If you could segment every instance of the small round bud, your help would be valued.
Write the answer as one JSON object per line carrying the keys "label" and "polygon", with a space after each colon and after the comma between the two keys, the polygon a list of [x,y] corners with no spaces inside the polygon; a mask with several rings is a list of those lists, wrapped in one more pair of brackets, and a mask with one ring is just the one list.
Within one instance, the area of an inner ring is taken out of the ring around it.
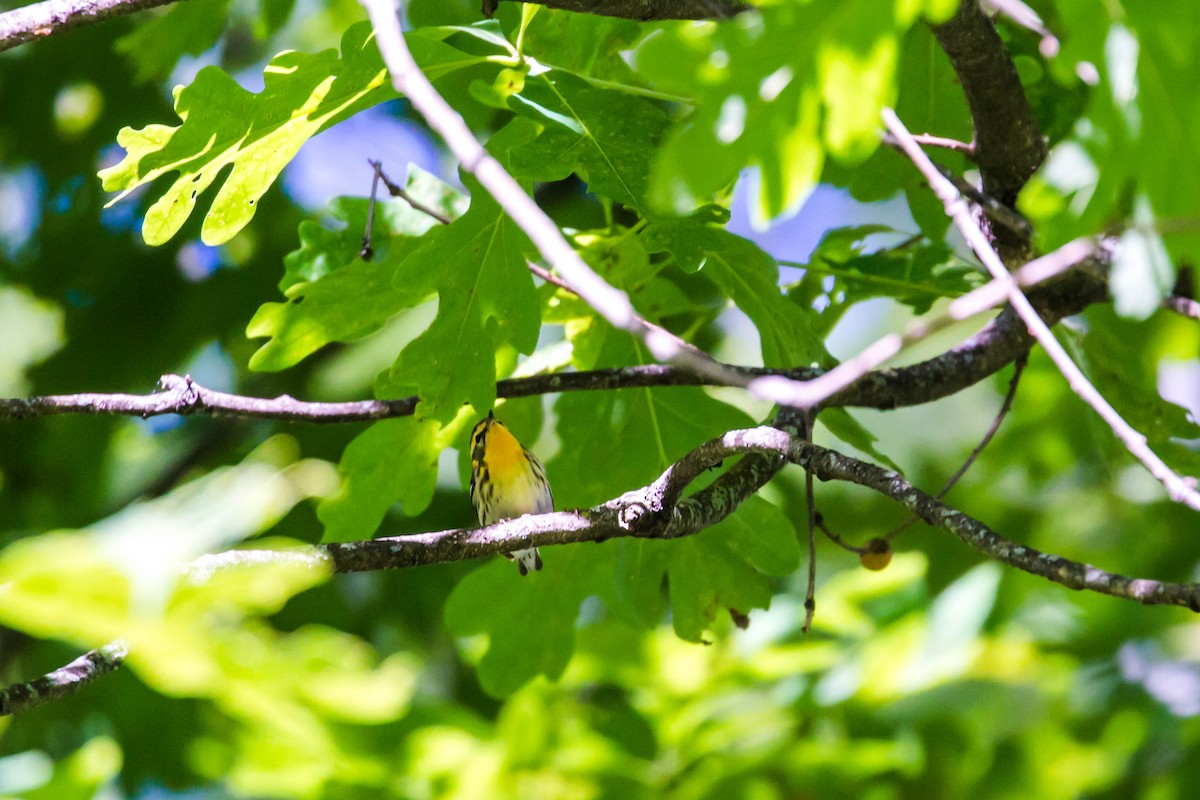
{"label": "small round bud", "polygon": [[889,542],[881,538],[874,538],[867,542],[864,550],[860,555],[860,562],[862,566],[870,570],[877,571],[885,569],[891,561],[893,552]]}

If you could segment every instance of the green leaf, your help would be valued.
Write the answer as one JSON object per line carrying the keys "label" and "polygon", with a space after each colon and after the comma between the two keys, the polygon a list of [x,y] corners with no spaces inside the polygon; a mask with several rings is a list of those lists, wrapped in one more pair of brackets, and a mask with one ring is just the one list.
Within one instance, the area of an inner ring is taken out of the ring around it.
{"label": "green leaf", "polygon": [[[200,195],[232,166],[206,215],[200,234],[203,242],[216,245],[228,241],[250,221],[260,198],[307,139],[368,107],[395,97],[367,22],[350,26],[342,40],[340,53],[330,50],[314,55],[288,51],[275,56],[265,70],[265,89],[257,95],[244,90],[228,75],[214,66],[201,70],[191,85],[175,89],[175,109],[183,123],[179,126],[151,125],[139,130],[123,128],[117,142],[128,151],[122,162],[99,173],[105,190],[120,192],[111,205],[139,187],[171,173],[178,173],[161,197],[148,210],[142,234],[150,245],[162,244],[176,234],[191,214]],[[470,55],[440,41],[458,30],[422,31],[409,37],[410,50],[432,80],[466,68],[487,63],[487,55]],[[506,42],[481,30],[467,29],[506,54],[511,51]]]}
{"label": "green leaf", "polygon": [[[651,187],[652,203],[678,213],[687,213],[725,189],[746,166],[758,166],[758,191],[751,206],[754,218],[761,223],[798,209],[815,185],[825,157],[820,138],[820,102],[811,67],[799,76],[790,61],[793,45],[797,51],[805,49],[799,42],[787,44],[788,36],[762,38],[762,28],[754,25],[755,34],[720,43],[691,36],[686,44],[661,37],[648,40],[639,53],[639,68],[663,88],[677,88],[667,77],[673,71],[700,73],[705,64],[700,52],[720,53],[722,60],[754,67],[716,70],[719,79],[699,84],[704,90],[696,99],[696,112],[669,135],[654,164]],[[758,92],[765,82],[767,92]]]}
{"label": "green leaf", "polygon": [[717,532],[728,544],[731,550],[752,567],[765,575],[784,576],[791,574],[799,566],[801,554],[794,524],[778,507],[759,496],[754,496],[743,502],[732,516],[710,529]]}
{"label": "green leaf", "polygon": [[690,641],[703,641],[703,634],[710,627],[719,611],[727,609],[745,614],[754,608],[768,608],[774,591],[768,577],[788,575],[799,565],[800,551],[794,526],[777,508],[761,498],[749,498],[732,516],[692,537],[671,543],[666,568],[674,627],[680,637]]}
{"label": "green leaf", "polygon": [[1040,131],[1051,148],[1072,133],[1076,124],[1082,117],[1093,89],[1081,81],[1074,68],[1067,74],[1057,66],[1058,59],[1045,59],[1040,52],[1041,42],[1033,37],[1013,37],[1005,42],[1019,74],[1023,88]]}
{"label": "green leaf", "polygon": [[[488,647],[479,664],[480,681],[490,694],[507,695],[539,673],[554,679],[564,670],[573,650],[578,606],[587,595],[599,593],[617,614],[640,625],[654,626],[662,619],[664,578],[671,584],[670,597],[677,629],[684,637],[697,642],[719,608],[766,608],[772,594],[767,575],[787,575],[798,565],[799,551],[793,527],[772,504],[753,498],[731,518],[696,536],[669,542],[627,539],[595,546],[544,549],[545,570],[522,578],[509,562],[497,561],[473,572],[456,587],[446,606],[446,622],[457,635],[488,634]],[[558,437],[573,444],[548,464],[552,484],[566,488],[555,496],[558,506],[590,505],[648,482],[673,459],[722,431],[751,424],[746,416],[690,387],[632,393],[566,394],[557,400]],[[621,353],[622,340],[613,336],[603,363]],[[626,335],[621,334],[626,349],[633,346]]]}
{"label": "green leaf", "polygon": [[[1157,360],[1146,357],[1147,343],[1153,339],[1154,321],[1138,322],[1118,316],[1112,308],[1100,305],[1085,311],[1087,327],[1075,336],[1081,350],[1079,362],[1087,377],[1125,420],[1144,436],[1155,451],[1171,468],[1189,475],[1200,469],[1200,453],[1191,442],[1200,439],[1200,428],[1185,409],[1162,398],[1158,391]],[[1124,447],[1113,440],[1112,446],[1119,449]]]}
{"label": "green leaf", "polygon": [[21,793],[22,800],[91,800],[101,793],[101,787],[109,785],[120,773],[123,761],[121,748],[114,739],[104,736],[97,736],[90,739],[67,757],[55,762],[51,778],[36,788]]}
{"label": "green leaf", "polygon": [[788,290],[788,297],[805,309],[821,307],[815,323],[820,335],[827,335],[845,312],[856,303],[879,297],[887,297],[909,306],[917,314],[927,313],[936,299],[958,296],[974,288],[982,280],[978,269],[957,259],[945,244],[908,240],[895,247],[880,246],[880,237],[885,236],[893,241],[904,235],[880,224],[831,229],[825,234],[807,263],[799,265],[806,269],[803,278]]}
{"label": "green leaf", "polygon": [[[299,283],[316,281],[325,276],[352,267],[361,256],[362,239],[366,226],[368,200],[357,197],[339,197],[331,202],[327,216],[336,221],[332,230],[320,224],[306,220],[299,227],[300,247],[284,258],[285,274],[279,286],[282,292]],[[387,251],[390,241],[407,237],[420,237],[439,224],[437,220],[400,199],[379,201],[376,206],[375,227],[372,232],[372,246],[377,256]],[[464,214],[470,202],[466,195],[414,165],[410,165],[405,190],[416,200],[452,220]]]}
{"label": "green leaf", "polygon": [[184,123],[178,127],[152,125],[140,130],[123,128],[117,141],[128,153],[123,161],[99,173],[105,190],[121,192],[109,205],[118,201],[138,187],[170,173],[179,173],[166,191],[148,210],[142,234],[149,245],[163,244],[176,234],[193,211],[199,194],[206,190],[227,166],[233,165],[202,224],[201,239],[211,245],[227,242],[252,219],[258,201],[305,141],[325,128],[365,108],[395,96],[366,23],[349,28],[342,42],[342,53],[331,50],[314,55],[286,51],[273,58],[265,72],[265,88],[259,95],[245,91],[219,67],[201,69],[190,86],[176,88],[174,109]]}
{"label": "green leaf", "polygon": [[[42,637],[66,640],[81,646],[96,646],[119,637],[130,644],[125,666],[148,687],[164,695],[207,699],[218,713],[209,713],[230,738],[242,736],[261,744],[237,750],[216,776],[257,795],[277,792],[284,783],[301,787],[297,794],[316,796],[325,782],[352,774],[336,743],[334,723],[375,724],[396,720],[405,711],[415,686],[416,666],[404,655],[378,662],[373,646],[348,634],[313,625],[285,634],[274,631],[260,617],[278,612],[289,599],[328,578],[327,564],[311,555],[279,561],[261,557],[207,572],[194,563],[187,573],[180,566],[218,539],[271,526],[288,509],[325,482],[325,464],[299,461],[282,470],[261,463],[262,454],[248,462],[181,486],[164,497],[129,508],[86,531],[29,537],[0,551],[0,578],[6,589],[0,617],[5,625]],[[98,775],[120,757],[93,753],[72,777],[84,781],[87,766]],[[295,542],[257,541],[255,551],[290,550]],[[46,796],[65,796],[69,783],[51,783]]]}
{"label": "green leaf", "polygon": [[989,562],[977,566],[956,579],[934,600],[929,609],[926,635],[920,646],[899,670],[899,678],[911,687],[933,686],[947,679],[962,675],[977,658],[978,638],[995,605],[1002,575],[999,565]]}
{"label": "green leaf", "polygon": [[393,278],[398,266],[418,245],[414,242],[399,243],[385,253],[379,251],[370,262],[349,263],[350,267],[326,276],[312,283],[297,284],[286,291],[287,302],[263,304],[247,326],[246,334],[249,338],[270,337],[250,359],[249,368],[261,371],[278,371],[292,366],[330,342],[352,342],[374,332],[399,311],[416,306],[432,294],[428,287],[415,287],[417,291],[393,287]]}
{"label": "green leaf", "polygon": [[473,571],[458,583],[446,602],[444,614],[447,625],[456,636],[488,635],[488,647],[478,664],[480,683],[488,693],[498,697],[509,695],[539,674],[555,680],[565,670],[574,648],[575,625],[580,603],[589,591],[587,576],[604,557],[594,546],[555,548],[550,552],[543,551],[544,569],[522,577],[515,566],[501,557]]}
{"label": "green leaf", "polygon": [[[967,142],[973,137],[969,114],[958,77],[929,28],[924,25],[915,25],[906,33],[901,48],[897,107],[897,113],[911,130],[935,132],[939,135]],[[880,148],[862,164],[850,169],[836,162],[827,163],[822,180],[840,186],[847,186],[855,199],[865,202],[885,200],[903,191],[915,222],[930,241],[941,242],[950,223],[942,204],[908,160],[888,148]],[[939,160],[958,172],[967,166],[963,156],[948,151],[937,155]]]}
{"label": "green leaf", "polygon": [[651,215],[645,199],[654,147],[668,124],[664,113],[652,103],[618,90],[598,88],[579,77],[560,70],[547,70],[528,76],[522,91],[509,97],[508,104],[517,114],[538,124],[539,133],[507,151],[507,164],[516,177],[538,181],[556,181],[576,172],[588,185],[589,190],[634,209],[643,217]]}
{"label": "green leaf", "polygon": [[167,76],[183,54],[199,55],[212,46],[225,28],[230,0],[193,0],[189,2],[173,6],[164,14],[155,17],[117,40],[113,47],[131,61],[134,67],[134,81],[141,83]]}
{"label": "green leaf", "polygon": [[339,468],[343,480],[338,492],[321,503],[317,515],[325,526],[324,541],[346,541],[367,538],[376,530],[393,503],[399,502],[407,515],[412,516],[427,508],[432,499],[437,480],[437,464],[440,453],[447,447],[454,445],[472,420],[470,410],[465,410],[446,427],[433,420],[410,417],[378,421],[358,436],[346,447]]}
{"label": "green leaf", "polygon": [[896,0],[896,15],[904,24],[909,24],[920,19],[929,24],[934,24],[944,21],[953,15],[959,6],[959,0]]}
{"label": "green leaf", "polygon": [[892,102],[900,29],[892,8],[867,0],[769,5],[741,15],[735,24],[670,28],[646,39],[637,52],[637,68],[659,88],[693,97],[696,111],[670,134],[654,167],[650,193],[654,204],[685,214],[725,189],[746,166],[758,167],[758,192],[751,205],[752,217],[761,223],[795,211],[814,188],[828,152],[845,161],[857,164],[878,147],[879,109]]}
{"label": "green leaf", "polygon": [[[724,431],[751,426],[754,421],[743,412],[716,400],[694,386],[597,393],[586,392],[564,393],[555,401],[558,439],[572,445],[564,449],[547,465],[553,481],[566,487],[561,495],[555,494],[560,506],[589,506],[651,482],[670,464],[693,448]],[[642,344],[625,333],[608,329],[597,335],[596,352],[595,368],[652,362]]]}
{"label": "green leaf", "polygon": [[271,35],[279,31],[290,18],[295,5],[296,0],[262,0],[258,22],[261,32],[267,35]]}
{"label": "green leaf", "polygon": [[875,445],[878,439],[873,433],[860,423],[845,408],[828,408],[821,411],[817,420],[826,427],[834,436],[892,469],[902,473],[901,468],[886,455],[877,449]]}
{"label": "green leaf", "polygon": [[874,0],[852,0],[835,4],[835,11],[825,13],[825,21],[834,28],[822,41],[817,54],[817,68],[822,101],[826,110],[823,139],[832,155],[848,163],[860,163],[877,148],[881,109],[895,104],[895,76],[898,58],[899,42],[896,20]]}
{"label": "green leaf", "polygon": [[[186,566],[201,554],[221,549],[270,528],[304,498],[324,489],[332,477],[322,462],[299,462],[283,468],[267,461],[292,461],[285,441],[279,438],[266,442],[242,464],[221,469],[184,484],[162,497],[134,504],[80,532],[60,532],[21,539],[0,551],[0,581],[7,585],[0,615],[3,624],[46,638],[56,638],[93,648],[120,636],[137,642],[142,633],[150,637],[162,619],[147,610],[168,608],[188,588],[180,588]],[[321,570],[307,567],[291,573],[285,566],[273,574],[268,564],[260,574],[272,575],[269,586],[245,579],[229,587],[220,600],[227,608],[256,611],[268,604],[281,605],[286,598],[325,579]],[[147,659],[170,648],[150,641],[139,648]],[[147,619],[132,620],[139,613]]]}
{"label": "green leaf", "polygon": [[[433,295],[433,286],[413,282],[398,286],[393,283],[397,270],[423,243],[419,237],[440,223],[400,199],[378,203],[372,240],[373,258],[364,262],[360,253],[369,204],[364,198],[340,198],[331,203],[330,217],[343,223],[332,230],[308,220],[300,225],[301,247],[285,257],[286,273],[280,284],[288,300],[263,304],[247,326],[247,336],[271,338],[250,359],[251,370],[274,371],[288,368],[330,342],[352,342],[374,332],[401,310],[416,306]],[[466,197],[434,177],[413,168],[406,189],[415,198],[449,217],[458,217],[466,208]]]}
{"label": "green leaf", "polygon": [[669,560],[668,583],[674,629],[679,637],[688,641],[707,643],[704,634],[722,608],[747,613],[750,608],[765,608],[769,606],[772,593],[769,583],[733,555],[725,543],[713,540],[699,541],[691,540],[709,533],[705,531],[695,537],[676,543]]}
{"label": "green leaf", "polygon": [[522,232],[486,191],[467,180],[473,189],[470,210],[451,224],[428,232],[417,250],[397,268],[392,284],[399,289],[415,292],[436,288],[439,299],[438,314],[429,328],[401,351],[390,373],[388,391],[419,394],[418,417],[450,422],[466,403],[478,409],[490,409],[495,402],[496,344],[502,341],[527,354],[535,347],[540,327],[540,307],[524,254],[533,249]]}
{"label": "green leaf", "polygon": [[[1037,212],[1046,234],[1044,245],[1048,250],[1080,235],[1089,235],[1130,214],[1130,198],[1143,195],[1160,218],[1188,217],[1200,206],[1200,188],[1178,176],[1200,173],[1200,112],[1195,103],[1184,102],[1200,68],[1200,25],[1187,7],[1136,4],[1128,10],[1075,3],[1057,9],[1073,36],[1064,40],[1062,53],[1055,61],[1065,66],[1085,61],[1095,67],[1100,81],[1089,94],[1086,115],[1089,124],[1076,126],[1039,172],[1029,210]],[[1195,258],[1200,252],[1200,234],[1190,229],[1167,238],[1164,243],[1172,259]]]}
{"label": "green leaf", "polygon": [[730,298],[754,323],[760,335],[764,366],[787,367],[829,362],[830,358],[812,328],[810,312],[789,301],[780,291],[778,267],[774,259],[749,240],[691,219],[653,221],[643,231],[648,252],[670,252],[683,269],[700,270]]}
{"label": "green leaf", "polygon": [[646,32],[646,26],[633,20],[573,13],[550,13],[537,14],[525,29],[522,51],[525,55],[536,58],[538,62],[587,77],[632,84],[639,80],[622,56],[623,51],[628,51]]}
{"label": "green leaf", "polygon": [[613,609],[629,621],[649,628],[660,623],[662,611],[662,585],[666,582],[675,631],[684,640],[700,642],[720,611],[728,609],[744,614],[755,608],[767,608],[774,592],[768,576],[789,575],[799,565],[800,551],[793,525],[777,508],[761,498],[750,498],[725,520],[693,536],[671,541],[624,539],[617,542],[616,579],[605,594]]}
{"label": "green leaf", "polygon": [[[602,578],[603,595],[620,616],[639,625],[654,626],[662,618],[662,584],[667,581],[677,631],[684,637],[697,642],[719,607],[731,607],[743,612],[768,604],[771,592],[765,575],[789,574],[797,565],[798,553],[793,527],[771,505],[759,500],[723,523],[695,536],[669,542],[625,538],[615,543],[614,573]],[[591,505],[650,482],[674,460],[721,432],[753,424],[744,414],[707,396],[702,390],[682,387],[600,395],[565,394],[556,403],[559,440],[573,443],[548,465],[556,485],[566,484],[559,503],[569,505]],[[598,361],[601,365],[620,359],[624,348],[630,347],[627,334],[613,334]]]}
{"label": "green leaf", "polygon": [[0,551],[0,578],[6,586],[5,601],[0,610],[0,620],[6,626],[44,638],[59,638],[87,647],[97,647],[125,634],[122,625],[128,612],[131,579],[104,557],[93,537],[82,534],[56,533],[21,540]]}

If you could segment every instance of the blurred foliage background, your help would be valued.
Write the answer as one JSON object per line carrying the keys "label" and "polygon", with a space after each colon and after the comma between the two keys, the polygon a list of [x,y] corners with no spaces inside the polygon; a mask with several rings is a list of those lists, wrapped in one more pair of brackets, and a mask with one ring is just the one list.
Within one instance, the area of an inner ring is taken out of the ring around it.
{"label": "blurred foliage background", "polygon": [[[116,145],[120,129],[179,124],[170,89],[187,85],[200,143],[223,123],[200,118],[293,112],[301,70],[271,72],[283,87],[271,102],[233,112],[238,87],[260,93],[272,57],[350,82],[373,75],[362,9],[350,0],[195,0],[0,52],[0,396],[152,391],[161,373],[189,373],[205,386],[241,394],[325,400],[422,395],[422,419],[322,426],[220,418],[57,416],[0,422],[0,682],[28,681],[117,636],[132,644],[128,665],[76,695],[0,721],[0,797],[745,798],[1184,798],[1200,780],[1200,629],[1191,612],[1078,593],[985,560],[943,531],[915,525],[886,571],[866,572],[852,554],[820,542],[815,630],[803,635],[803,475],[788,469],[729,521],[690,540],[549,548],[544,572],[523,581],[503,559],[333,577],[291,568],[251,566],[187,585],[177,575],[196,556],[242,542],[346,540],[471,525],[464,441],[497,376],[648,362],[648,353],[553,287],[491,277],[496,313],[473,320],[479,335],[446,389],[423,341],[480,264],[524,277],[522,239],[483,261],[454,255],[462,243],[509,228],[407,106],[382,86],[363,90],[321,136],[284,135],[280,181],[241,187],[255,205],[236,226],[207,214],[215,187],[192,214],[155,224],[153,206],[177,178],[131,177],[115,205],[97,177],[146,143]],[[982,281],[910,164],[878,146],[878,107],[893,103],[911,129],[970,140],[970,120],[954,74],[919,14],[945,19],[955,2],[775,2],[733,23],[641,23],[503,6],[495,22],[482,23],[476,3],[414,0],[405,9],[416,52],[445,94],[610,281],[634,293],[640,311],[730,362],[791,366],[840,358]],[[1115,270],[1114,300],[1066,321],[1057,330],[1111,401],[1184,473],[1200,464],[1200,326],[1154,309],[1193,250],[1197,201],[1200,23],[1186,6],[1069,0],[1031,3],[1062,42],[1048,59],[1029,31],[998,23],[1052,152],[1020,199],[1045,250],[1119,220],[1137,221]],[[1016,541],[1125,574],[1169,580],[1200,580],[1200,523],[1135,463],[1036,350],[1009,419],[948,501]],[[769,409],[734,392],[670,387],[504,401],[497,412],[545,460],[560,508],[593,504],[640,485],[708,436],[768,418]],[[936,490],[983,435],[1007,387],[1008,374],[915,409],[844,413],[816,432],[819,443],[897,464],[916,485]],[[442,229],[396,200],[381,208],[375,263],[355,262],[371,178],[368,157],[459,219]],[[905,517],[892,502],[855,487],[820,484],[816,497],[827,522],[852,542],[880,535]],[[904,354],[908,361],[939,354],[978,325],[955,327]],[[565,113],[591,124],[580,148],[558,127]],[[511,57],[517,40],[553,80]],[[237,171],[205,160],[218,188]],[[958,172],[971,168],[959,155],[937,155]]]}

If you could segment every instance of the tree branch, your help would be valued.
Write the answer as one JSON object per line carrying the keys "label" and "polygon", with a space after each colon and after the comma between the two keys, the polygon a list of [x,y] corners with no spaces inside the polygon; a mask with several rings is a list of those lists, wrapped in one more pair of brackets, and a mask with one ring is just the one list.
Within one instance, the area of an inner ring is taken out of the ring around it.
{"label": "tree branch", "polygon": [[975,159],[980,169],[985,193],[1012,207],[1020,190],[1045,159],[1047,147],[1022,87],[1015,67],[993,24],[981,10],[978,0],[962,0],[956,14],[946,22],[933,27],[934,34],[960,79],[972,117],[975,134]]}
{"label": "tree branch", "polygon": [[[288,395],[266,398],[230,394],[206,388],[187,376],[168,374],[160,378],[161,391],[145,395],[90,393],[0,399],[0,418],[18,419],[67,414],[138,416],[145,418],[170,414],[188,415],[197,414],[318,423],[343,423],[409,416],[413,413],[419,399],[415,396],[393,400],[373,400],[338,402],[314,402],[298,400]],[[721,385],[687,370],[666,365],[642,365],[626,367],[550,374],[500,380],[496,384],[498,398],[513,398],[562,392],[672,386]],[[783,371],[760,368],[728,366],[748,380],[766,374],[786,374],[802,380],[819,374],[819,370],[805,368]]]}
{"label": "tree branch", "polygon": [[[945,178],[953,183],[958,191],[976,203],[988,220],[1005,228],[1014,239],[1024,243],[1032,237],[1032,227],[1029,221],[1018,211],[976,188],[969,182],[942,165],[935,163],[935,167]],[[890,134],[884,134],[882,141],[891,148],[903,153],[900,143]],[[914,136],[914,141],[931,146],[945,147],[939,144],[930,144],[929,140],[935,137],[921,136]]]}
{"label": "tree branch", "polygon": [[[881,369],[868,373],[821,404],[825,407],[841,406],[886,409],[929,403],[960,391],[995,373],[1027,351],[1035,341],[1020,318],[1011,307],[1005,309],[977,333],[946,352],[920,363],[902,367]],[[1098,254],[1081,265],[1031,291],[1028,297],[1048,325],[1107,298],[1107,285],[1103,279],[1111,253]]]}
{"label": "tree branch", "polygon": [[[900,353],[903,348],[953,324],[967,319],[1005,302],[1009,289],[1006,281],[994,280],[952,301],[944,313],[927,321],[920,320],[912,322],[903,334],[887,334],[862,350],[858,354],[825,373],[801,384],[802,389],[788,392],[793,407],[813,408],[827,398],[852,385],[871,370]],[[1018,285],[1030,285],[1047,280],[1087,260],[1096,250],[1096,243],[1089,239],[1074,240],[1053,253],[1029,263],[1013,276]]]}
{"label": "tree branch", "polygon": [[1164,299],[1163,304],[1164,308],[1180,315],[1194,319],[1200,320],[1200,302],[1193,299],[1176,296],[1172,296]]}
{"label": "tree branch", "polygon": [[1149,472],[1163,484],[1170,498],[1200,512],[1200,495],[1195,478],[1183,478],[1168,467],[1147,444],[1146,438],[1131,427],[1095,388],[1054,337],[1047,324],[1039,315],[1037,310],[1021,290],[952,184],[941,176],[892,110],[884,108],[883,116],[888,129],[899,139],[908,155],[946,207],[946,211],[994,279],[1007,287],[1009,303],[1066,379],[1070,388],[1104,420],[1133,456],[1143,463]]}
{"label": "tree branch", "polygon": [[[474,558],[535,546],[602,541],[623,536],[669,539],[691,535],[726,517],[788,461],[810,470],[822,481],[843,480],[866,487],[893,499],[932,526],[948,530],[970,546],[1003,563],[1074,589],[1092,591],[1149,605],[1176,605],[1200,611],[1200,584],[1163,582],[1123,576],[1012,542],[979,521],[948,506],[909,483],[900,474],[804,441],[798,433],[766,425],[757,428],[731,431],[692,450],[664,472],[655,482],[590,509],[529,516],[477,529],[460,529],[355,542],[320,545],[298,551],[233,551],[202,557],[191,567],[192,578],[202,580],[213,571],[246,562],[285,561],[330,565],[336,573],[402,568]],[[669,501],[706,469],[737,455],[756,455],[742,460],[707,489],[670,507]]]}
{"label": "tree branch", "polygon": [[[751,8],[750,4],[736,0],[539,0],[538,4],[546,7],[588,14],[622,18],[641,21],[662,20],[692,20],[728,18]],[[487,17],[492,15],[499,1],[514,2],[524,0],[483,0],[482,11]]]}
{"label": "tree branch", "polygon": [[0,13],[0,52],[36,39],[45,38],[81,27],[132,14],[142,10],[170,4],[177,0],[47,0]]}
{"label": "tree branch", "polygon": [[[189,581],[202,582],[219,570],[260,563],[289,564],[341,573],[407,568],[487,556],[535,546],[601,541],[624,536],[671,539],[692,535],[724,519],[789,462],[803,467],[822,480],[846,480],[890,497],[934,527],[946,529],[972,547],[1001,562],[1074,589],[1086,590],[1147,604],[1178,605],[1200,612],[1200,584],[1164,582],[1123,576],[1011,542],[978,521],[912,486],[899,474],[807,442],[796,428],[785,424],[792,416],[783,412],[780,428],[768,426],[729,432],[692,450],[647,486],[590,509],[527,516],[476,529],[460,529],[282,550],[234,550],[200,557],[186,570]],[[44,677],[0,691],[0,714],[18,712],[71,693],[116,667],[125,656],[124,645],[118,642],[88,653],[71,664]],[[746,456],[704,490],[678,501],[686,487],[704,471],[738,454]]]}
{"label": "tree branch", "polygon": [[[162,391],[145,395],[90,393],[0,399],[0,419],[16,419],[67,414],[138,416],[145,418],[170,414],[203,414],[326,424],[377,420],[412,415],[419,398],[338,402],[306,402],[287,396],[263,398],[230,394],[205,388],[187,376],[167,374],[160,379]],[[926,404],[958,392],[994,374],[1027,351],[1034,341],[1012,309],[1006,309],[977,333],[944,353],[917,364],[876,370],[856,378],[853,383],[824,400],[823,407],[864,407],[884,410]],[[679,367],[655,364],[505,379],[497,382],[497,397],[512,398],[573,391],[722,384]],[[1097,255],[1082,267],[1040,284],[1027,296],[1049,324],[1106,298],[1107,290],[1103,279],[1106,255]],[[796,382],[816,379],[822,371],[809,368],[782,370],[724,365],[747,381],[776,375]]]}
{"label": "tree branch", "polygon": [[[1013,62],[991,21],[980,8],[979,0],[961,0],[958,10],[951,19],[931,29],[950,61],[963,87],[974,127],[975,161],[981,171],[983,195],[1012,210],[1021,189],[1046,158],[1047,145],[1033,114]],[[1026,260],[1031,254],[1030,237],[1003,226],[991,231],[997,251],[1007,263]]]}
{"label": "tree branch", "polygon": [[118,668],[127,656],[127,645],[121,640],[87,652],[68,664],[41,677],[25,683],[15,684],[0,689],[0,717],[30,710],[45,703],[73,694],[104,675]]}
{"label": "tree branch", "polygon": [[[325,544],[280,553],[276,551],[235,550],[200,557],[187,569],[191,580],[202,581],[215,572],[238,564],[285,561],[317,568],[326,566],[338,573],[400,569],[472,559],[530,547],[604,541],[620,537],[672,539],[690,536],[723,520],[774,476],[786,463],[780,456],[754,448],[730,449],[717,438],[687,454],[652,483],[592,508],[528,516],[479,528],[456,529],[351,542]],[[723,460],[741,454],[750,454],[709,486],[684,501],[677,500],[686,487],[700,475]]]}
{"label": "tree branch", "polygon": [[812,447],[810,456],[795,452],[792,461],[812,469],[821,480],[846,480],[879,492],[895,500],[932,526],[948,530],[968,545],[1005,564],[1076,590],[1086,590],[1148,605],[1176,605],[1200,612],[1200,584],[1163,582],[1149,579],[1128,577],[1012,542],[979,521],[942,503],[930,495],[916,488],[897,473],[818,447]]}
{"label": "tree branch", "polygon": [[[78,28],[133,14],[143,10],[171,4],[179,0],[46,0],[0,13],[0,52],[37,39],[43,39]],[[718,19],[731,17],[750,8],[749,4],[735,0],[545,0],[541,5],[575,12],[645,21],[677,19]],[[484,10],[490,17],[489,0],[483,0]],[[491,10],[495,9],[495,0],[491,1]]]}

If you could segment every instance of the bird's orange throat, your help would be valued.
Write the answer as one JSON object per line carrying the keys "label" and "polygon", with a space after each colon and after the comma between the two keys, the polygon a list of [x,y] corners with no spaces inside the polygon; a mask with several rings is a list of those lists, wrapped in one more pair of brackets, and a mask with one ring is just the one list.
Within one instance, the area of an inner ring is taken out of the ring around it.
{"label": "bird's orange throat", "polygon": [[503,424],[493,423],[485,433],[485,441],[484,458],[490,471],[494,474],[501,473],[518,467],[525,461],[524,450],[522,446]]}

